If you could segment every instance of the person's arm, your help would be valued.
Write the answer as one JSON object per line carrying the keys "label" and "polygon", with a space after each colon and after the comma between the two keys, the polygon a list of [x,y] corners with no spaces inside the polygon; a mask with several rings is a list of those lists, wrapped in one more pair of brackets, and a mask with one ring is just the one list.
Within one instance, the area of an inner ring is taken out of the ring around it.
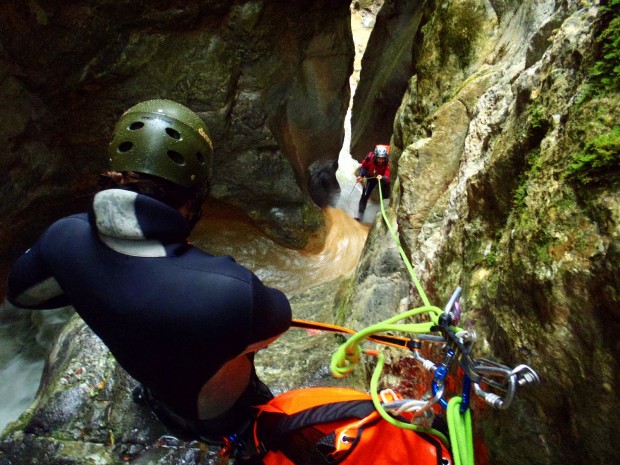
{"label": "person's arm", "polygon": [[356,177],[356,181],[359,183],[363,181],[364,177],[367,173],[367,169],[365,167],[363,162],[359,167],[358,169],[358,173]]}
{"label": "person's arm", "polygon": [[362,162],[360,170],[359,177],[364,178],[369,174],[369,169],[368,169],[372,155],[372,153],[369,153],[364,159]]}
{"label": "person's arm", "polygon": [[7,300],[17,308],[33,309],[50,309],[63,307],[69,305],[62,289],[45,263],[40,250],[41,240],[19,258],[13,266],[9,275],[7,287]]}
{"label": "person's arm", "polygon": [[384,181],[388,183],[390,182],[390,169],[389,164],[388,164],[385,171],[383,176],[382,181]]}
{"label": "person's arm", "polygon": [[279,338],[281,334],[277,335],[265,340],[259,341],[255,343],[248,345],[243,352],[244,354],[257,352],[257,351],[266,347]]}
{"label": "person's arm", "polygon": [[276,339],[290,327],[292,319],[292,311],[287,297],[280,290],[266,286],[255,276],[253,278],[253,296],[254,302],[252,315],[253,319],[251,337],[250,343],[244,352],[254,352],[267,346]]}

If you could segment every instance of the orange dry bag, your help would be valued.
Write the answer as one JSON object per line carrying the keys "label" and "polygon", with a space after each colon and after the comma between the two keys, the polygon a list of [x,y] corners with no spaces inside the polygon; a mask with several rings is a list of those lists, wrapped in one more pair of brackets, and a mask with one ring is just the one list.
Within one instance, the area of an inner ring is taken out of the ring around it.
{"label": "orange dry bag", "polygon": [[397,427],[382,418],[374,407],[370,395],[352,389],[328,387],[294,389],[278,396],[259,408],[259,413],[254,426],[254,437],[256,446],[261,451],[264,465],[332,465],[336,464],[351,465],[449,465],[453,463],[449,452],[440,440],[435,436]]}

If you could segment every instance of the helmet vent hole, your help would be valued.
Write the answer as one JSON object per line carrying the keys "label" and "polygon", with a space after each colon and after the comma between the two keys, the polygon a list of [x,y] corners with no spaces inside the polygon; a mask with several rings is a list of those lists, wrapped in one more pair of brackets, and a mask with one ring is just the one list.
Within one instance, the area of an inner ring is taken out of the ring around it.
{"label": "helmet vent hole", "polygon": [[204,164],[206,160],[205,155],[201,152],[196,152],[195,156],[199,164]]}
{"label": "helmet vent hole", "polygon": [[170,137],[176,140],[180,140],[181,138],[181,134],[173,128],[167,127],[165,131]]}
{"label": "helmet vent hole", "polygon": [[123,153],[127,152],[131,150],[133,146],[133,143],[129,141],[125,141],[120,144],[119,143],[118,150],[119,152]]}
{"label": "helmet vent hole", "polygon": [[142,122],[132,122],[128,129],[132,131],[142,129],[140,128],[144,127],[144,123]]}
{"label": "helmet vent hole", "polygon": [[176,164],[180,166],[184,166],[186,163],[185,158],[179,153],[175,151],[170,150],[167,152],[167,156]]}

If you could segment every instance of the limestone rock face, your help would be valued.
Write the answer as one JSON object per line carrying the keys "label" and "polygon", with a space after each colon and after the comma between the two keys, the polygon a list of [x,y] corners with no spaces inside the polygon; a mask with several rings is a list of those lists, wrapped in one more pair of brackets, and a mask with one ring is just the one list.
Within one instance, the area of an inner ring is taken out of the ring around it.
{"label": "limestone rock face", "polygon": [[[242,208],[276,240],[288,246],[301,247],[324,226],[309,186],[317,166],[333,173],[344,134],[343,124],[350,93],[348,83],[353,57],[348,1],[253,1],[227,2],[218,0],[177,2],[115,1],[100,0],[84,4],[68,1],[7,1],[0,6],[0,101],[3,105],[0,127],[2,144],[1,225],[0,253],[25,247],[54,217],[83,207],[96,182],[95,175],[107,166],[107,147],[114,124],[124,110],[141,100],[166,97],[188,105],[206,121],[215,144],[214,197]],[[320,203],[323,193],[315,192]]]}
{"label": "limestone rock face", "polygon": [[[619,272],[618,252],[620,248],[619,141],[618,136],[619,104],[617,85],[604,86],[590,70],[605,57],[601,33],[619,11],[606,12],[595,2],[480,2],[426,2],[428,9],[412,47],[416,52],[406,93],[395,116],[390,166],[395,173],[388,215],[397,227],[400,240],[431,301],[442,309],[456,286],[463,287],[464,321],[480,335],[474,353],[514,366],[524,362],[537,369],[543,381],[539,387],[521,391],[509,411],[480,408],[474,414],[477,436],[486,446],[489,464],[617,463],[619,456],[615,444],[620,426],[618,380]],[[394,286],[385,286],[386,279],[412,281],[403,270],[380,270],[378,265],[386,263],[386,244],[394,244],[384,224],[377,224],[372,230],[357,273],[348,312],[344,312],[343,321],[364,322],[393,313]],[[365,79],[381,82],[378,67],[362,68],[360,90]],[[411,285],[405,309],[421,305],[419,294]],[[360,116],[358,133],[371,131]],[[357,298],[368,293],[383,297],[366,301]]]}
{"label": "limestone rock face", "polygon": [[386,0],[378,13],[375,24],[362,60],[362,76],[354,96],[351,120],[351,155],[359,161],[378,144],[388,144],[392,133],[394,117],[407,87],[407,82],[414,72],[413,66],[415,57],[418,53],[415,49],[415,37],[420,33],[420,29],[427,7],[427,1],[407,0]]}

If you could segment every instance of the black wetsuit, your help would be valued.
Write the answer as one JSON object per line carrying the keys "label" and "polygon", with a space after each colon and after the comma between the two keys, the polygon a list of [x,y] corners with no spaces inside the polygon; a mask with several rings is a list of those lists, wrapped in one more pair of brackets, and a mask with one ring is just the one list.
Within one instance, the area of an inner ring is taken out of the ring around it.
{"label": "black wetsuit", "polygon": [[42,309],[72,305],[87,324],[103,341],[124,369],[147,388],[156,399],[176,414],[190,421],[198,420],[196,401],[201,388],[223,364],[241,354],[248,345],[274,337],[287,330],[291,321],[291,307],[283,292],[264,286],[253,273],[229,257],[211,255],[188,244],[186,239],[190,232],[188,224],[178,211],[149,197],[122,190],[112,189],[96,194],[92,213],[69,216],[54,223],[14,265],[8,281],[8,298],[16,307]]}

